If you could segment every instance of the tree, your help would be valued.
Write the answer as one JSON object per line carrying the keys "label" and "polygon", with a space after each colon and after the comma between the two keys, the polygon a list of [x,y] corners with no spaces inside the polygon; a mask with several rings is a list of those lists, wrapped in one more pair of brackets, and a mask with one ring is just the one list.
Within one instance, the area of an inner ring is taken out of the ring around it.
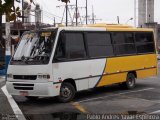
{"label": "tree", "polygon": [[[9,21],[15,21],[17,17],[20,17],[21,15],[20,8],[19,7],[15,7],[14,2],[19,2],[20,4],[21,0],[3,0],[3,3],[2,0],[0,0],[0,42],[2,39],[2,15],[6,14],[4,15],[6,15],[6,20]],[[30,3],[34,3],[33,0],[30,0]]]}
{"label": "tree", "polygon": [[[0,43],[4,42],[2,38],[2,15],[6,15],[6,21],[8,22],[17,20],[16,19],[16,18],[21,16],[20,8],[19,7],[15,7],[14,2],[19,2],[20,4],[21,0],[0,0]],[[31,3],[34,3],[33,0],[30,0]]]}
{"label": "tree", "polygon": [[[22,1],[20,0],[4,0],[4,2],[2,5],[2,0],[0,0],[0,15],[2,15],[6,14],[6,20],[9,21],[15,21],[17,17],[20,17],[21,15],[20,8],[19,7],[15,7],[14,3],[15,1],[20,3]],[[31,3],[34,3],[33,0],[30,0]]]}

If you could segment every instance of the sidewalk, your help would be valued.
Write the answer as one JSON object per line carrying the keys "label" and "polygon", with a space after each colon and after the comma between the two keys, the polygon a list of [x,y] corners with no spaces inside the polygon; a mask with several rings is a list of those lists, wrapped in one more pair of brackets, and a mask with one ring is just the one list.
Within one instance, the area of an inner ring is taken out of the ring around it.
{"label": "sidewalk", "polygon": [[5,76],[0,76],[0,83],[5,81]]}
{"label": "sidewalk", "polygon": [[[3,92],[1,88],[5,85],[5,77],[1,77],[0,75],[0,120],[3,120],[9,117],[14,116],[14,113],[9,103],[7,98]],[[15,119],[17,118],[13,119],[13,120],[17,120]]]}

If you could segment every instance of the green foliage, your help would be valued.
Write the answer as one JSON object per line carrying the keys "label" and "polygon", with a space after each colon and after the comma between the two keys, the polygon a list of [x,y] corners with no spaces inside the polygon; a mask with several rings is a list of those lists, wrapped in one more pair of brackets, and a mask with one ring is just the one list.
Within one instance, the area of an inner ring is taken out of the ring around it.
{"label": "green foliage", "polygon": [[[17,17],[20,17],[21,15],[20,8],[19,7],[15,7],[14,3],[15,1],[20,3],[22,1],[20,0],[3,0],[4,1],[2,4],[2,0],[1,0],[0,1],[0,15],[2,15],[6,14],[6,17],[7,21],[15,21]],[[33,0],[30,0],[31,3],[34,3]]]}

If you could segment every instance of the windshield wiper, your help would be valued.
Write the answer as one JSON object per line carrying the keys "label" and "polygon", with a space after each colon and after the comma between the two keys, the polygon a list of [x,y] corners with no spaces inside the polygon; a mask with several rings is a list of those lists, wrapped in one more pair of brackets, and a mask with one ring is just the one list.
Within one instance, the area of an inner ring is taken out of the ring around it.
{"label": "windshield wiper", "polygon": [[28,64],[28,60],[31,58],[27,57],[25,57],[24,54],[21,58],[21,60],[27,64]]}

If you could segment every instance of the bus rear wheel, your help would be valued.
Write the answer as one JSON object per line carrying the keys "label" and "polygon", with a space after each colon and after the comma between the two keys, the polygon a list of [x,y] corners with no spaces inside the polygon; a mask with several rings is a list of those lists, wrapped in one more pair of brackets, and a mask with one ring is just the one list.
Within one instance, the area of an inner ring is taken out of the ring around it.
{"label": "bus rear wheel", "polygon": [[63,83],[62,83],[60,91],[60,95],[58,97],[59,101],[64,103],[67,102],[71,101],[74,97],[76,92],[75,88],[74,87],[71,83],[65,82]]}
{"label": "bus rear wheel", "polygon": [[128,89],[133,89],[135,87],[136,83],[136,79],[134,74],[132,73],[128,73],[126,80],[126,82],[125,82],[121,84],[120,84],[123,88]]}

